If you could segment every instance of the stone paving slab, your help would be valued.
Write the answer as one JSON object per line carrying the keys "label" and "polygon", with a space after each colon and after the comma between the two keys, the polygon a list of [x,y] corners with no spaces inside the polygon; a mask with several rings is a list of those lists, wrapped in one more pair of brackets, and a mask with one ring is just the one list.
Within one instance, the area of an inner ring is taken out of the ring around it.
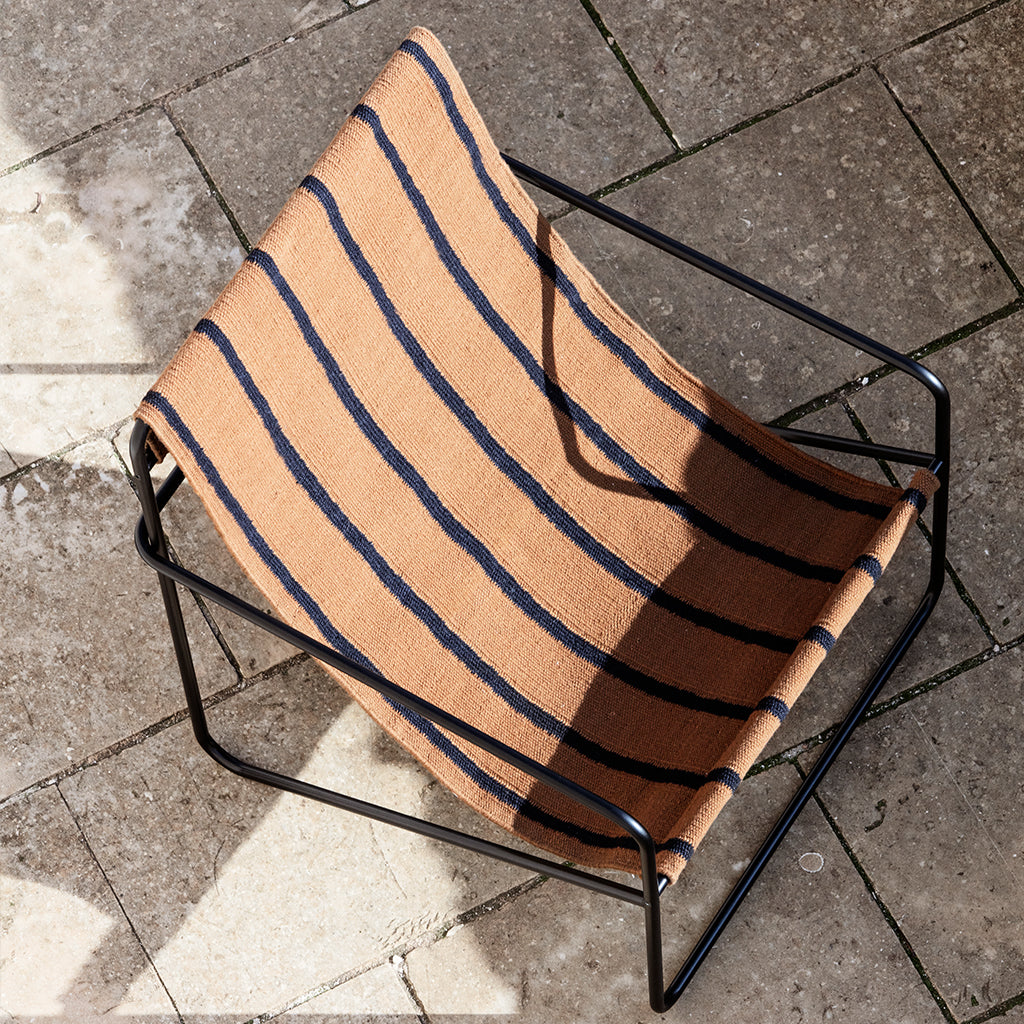
{"label": "stone paving slab", "polygon": [[[201,753],[183,722],[65,781],[65,795],[113,888],[187,1024],[203,1020],[205,1014],[228,1012],[240,1020],[278,1008],[416,938],[428,935],[445,920],[521,882],[527,875],[519,869],[480,857],[458,856],[424,839],[401,840],[400,860],[386,826],[236,778]],[[311,662],[290,666],[218,705],[210,714],[211,731],[228,749],[272,767],[413,813],[435,815],[458,828],[479,821],[435,783]],[[485,825],[479,831],[495,839],[499,830]]]}
{"label": "stone paving slab", "polygon": [[655,0],[641,4],[627,0],[596,0],[596,6],[684,148],[771,107],[788,101],[842,73],[982,5],[976,0],[917,0],[893,5],[878,0],[850,5],[839,1],[782,3],[765,0],[751,4],[724,5],[705,0],[681,5]]}
{"label": "stone paving slab", "polygon": [[151,1024],[177,1024],[178,1016],[80,834],[55,785],[0,807],[0,933],[3,937],[0,953],[0,1021],[63,1021],[87,1024],[129,1017]]}
{"label": "stone paving slab", "polygon": [[[950,558],[998,639],[1003,642],[1024,633],[1024,483],[1024,456],[1019,443],[1024,425],[1021,384],[1024,379],[1024,315],[1018,314],[984,329],[923,361],[945,382],[950,391],[953,417],[951,473]],[[923,426],[931,401],[903,382],[887,377],[854,397],[852,403],[871,432],[890,432],[911,446],[928,444]],[[901,402],[904,413],[887,412]]]}
{"label": "stone paving slab", "polygon": [[[676,1006],[664,1016],[653,1014],[647,1003],[641,912],[636,908],[550,881],[500,910],[450,932],[442,941],[412,952],[408,958],[409,977],[432,1023],[441,1024],[475,1020],[531,1022],[558,1019],[589,1021],[702,1021],[725,1019],[741,1024],[769,1021],[842,1019],[926,1024],[943,1019],[819,813],[814,809],[802,816],[706,964]],[[767,808],[779,808],[798,780],[786,766],[745,782],[676,888],[667,891],[665,925],[670,964],[677,964],[713,907],[707,889],[720,890],[740,870],[768,823]],[[739,794],[760,799],[767,806],[745,807],[750,835],[739,833]],[[690,886],[686,876],[700,865],[700,874]],[[703,868],[722,876],[711,881]]]}
{"label": "stone paving slab", "polygon": [[1024,698],[1024,663],[1020,649],[1000,655],[914,701],[863,726],[819,791],[850,845],[958,1020],[974,1015],[1024,991],[1024,924],[1020,912],[1024,890],[1024,798],[1019,783],[1019,756]]}
{"label": "stone paving slab", "polygon": [[527,5],[502,0],[482,6],[472,0],[439,0],[425,7],[410,0],[387,0],[278,50],[179,98],[172,106],[253,244],[333,136],[369,84],[412,27],[421,24],[437,34],[446,47],[500,148],[587,191],[672,153],[672,147],[578,0],[538,0]]}
{"label": "stone paving slab", "polygon": [[[874,73],[867,72],[612,195],[610,204],[719,260],[899,350],[909,350],[1013,299],[1016,293]],[[876,362],[606,226],[575,212],[557,221],[556,227],[611,294],[681,363],[759,420],[776,415],[854,378]]]}
{"label": "stone paving slab", "polygon": [[[241,246],[171,121],[178,123],[254,240],[409,26],[424,23],[441,34],[504,148],[585,188],[601,188],[671,154],[670,144],[586,12],[595,6],[685,145],[858,67],[852,76],[615,194],[611,200],[905,350],[1005,305],[1018,294],[929,155],[930,144],[997,245],[1020,273],[1019,84],[1015,47],[1023,3],[1013,0],[902,54],[917,35],[980,6],[976,0],[725,6],[549,0],[532,4],[377,0],[304,37],[303,29],[344,11],[342,0],[116,10],[89,2],[73,11],[18,3],[0,25],[0,171],[127,111],[107,128],[0,178],[0,478],[0,544],[0,720],[11,724],[0,798],[0,1020],[240,1023],[256,1014],[301,1021],[416,1021],[419,997],[433,1020],[651,1020],[638,953],[636,910],[550,881],[519,895],[524,873],[241,782],[200,754],[186,724],[157,729],[182,703],[153,577],[130,550],[136,505],[107,439],[124,455],[124,417],[242,258]],[[1019,748],[1023,653],[1008,651],[863,725],[824,798],[870,880],[961,1024],[1018,1001],[999,1021],[1024,1021]],[[812,805],[670,1020],[842,1020],[937,1024],[943,1017],[843,849]],[[285,768],[497,837],[432,781],[311,663],[259,642],[215,614],[243,683],[192,602],[185,605],[207,691],[241,687],[210,712],[216,734]],[[622,237],[593,227],[578,247],[620,299],[685,363],[757,415],[773,416],[864,372],[866,362],[823,341],[802,351],[803,335],[762,309],[657,266],[645,271]],[[996,324],[931,357],[960,405],[952,564],[1003,645],[1022,634],[1018,589],[1020,316]],[[797,782],[789,764],[746,780],[667,901],[670,945],[695,934]],[[875,625],[910,597],[896,582],[895,565],[778,738],[781,750],[834,721],[840,676],[855,676],[874,642]],[[967,658],[1000,650],[951,590],[885,693],[890,694]],[[901,418],[884,414],[889,379],[852,397],[872,433],[912,442],[921,404]],[[202,529],[180,542],[183,556],[235,579]],[[916,584],[927,545],[915,534],[900,557]],[[169,89],[171,112],[130,113]],[[141,637],[142,663],[129,666],[124,650]],[[926,136],[914,136],[885,82]],[[879,76],[861,63],[888,51]],[[56,786],[36,784],[76,765]],[[469,922],[438,938],[458,913]]]}
{"label": "stone paving slab", "polygon": [[[0,718],[5,724],[4,752],[0,760],[0,798],[62,770],[182,708],[184,701],[154,574],[138,559],[132,538],[138,505],[108,442],[93,442],[0,484],[0,589],[3,593],[3,641],[0,674]],[[207,693],[232,685],[236,676],[194,604],[185,603],[187,625],[194,640],[197,672]]]}
{"label": "stone paving slab", "polygon": [[882,70],[939,157],[1018,275],[1024,273],[1024,194],[1019,169],[1024,160],[1024,113],[1018,103],[1006,103],[1006,98],[1024,93],[1024,68],[1018,58],[1017,45],[1024,30],[1024,5],[1017,2],[1004,5],[881,64]]}
{"label": "stone paving slab", "polygon": [[191,81],[346,8],[342,0],[315,0],[311,3],[276,1],[254,5],[238,0],[217,3],[201,2],[158,11],[146,5],[110,5],[90,0],[63,8],[14,0],[6,9],[0,36],[0,93],[3,97],[0,125],[0,168],[7,167],[108,120],[123,110],[132,110],[175,87]]}
{"label": "stone paving slab", "polygon": [[244,256],[199,172],[165,116],[152,111],[0,179],[0,246],[5,255],[0,281],[0,391],[0,444],[16,464],[25,465],[128,416],[193,324]]}

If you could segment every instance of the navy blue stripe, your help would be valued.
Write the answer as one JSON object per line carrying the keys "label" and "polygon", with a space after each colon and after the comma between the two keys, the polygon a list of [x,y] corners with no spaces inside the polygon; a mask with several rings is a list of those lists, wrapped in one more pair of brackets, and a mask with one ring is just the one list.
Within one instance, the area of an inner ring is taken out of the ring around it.
{"label": "navy blue stripe", "polygon": [[836,641],[836,637],[828,630],[818,625],[814,625],[809,628],[804,639],[815,643],[822,647],[826,652],[830,652]]}
{"label": "navy blue stripe", "polygon": [[[636,852],[636,844],[631,838],[605,835],[580,826],[572,825],[572,836],[590,847],[607,850],[612,849],[628,849]],[[554,829],[555,825],[560,819],[525,801],[519,811],[519,815],[545,827]],[[677,838],[673,838],[656,844],[656,851],[661,852],[672,852],[689,861],[694,855],[694,846],[688,842]]]}
{"label": "navy blue stripe", "polygon": [[[331,353],[323,342],[303,307],[271,258],[257,249],[257,257],[253,261],[265,271],[299,325],[305,340],[319,362],[333,389],[361,431],[388,465],[412,491],[449,538],[477,562],[491,581],[525,614],[576,656],[645,693],[664,692],[673,703],[709,713],[743,718],[750,714],[750,708],[724,701],[717,701],[665,683],[637,670],[606,652],[571,629],[536,600],[469,529],[454,516],[406,457],[397,449],[357,396]],[[266,405],[227,338],[215,323],[203,319],[195,329],[210,338],[222,353],[267,426],[262,408]],[[700,785],[699,776],[693,775],[691,781],[676,780],[694,788]]]}
{"label": "navy blue stripe", "polygon": [[[797,643],[793,639],[731,621],[710,611],[697,608],[666,592],[645,577],[586,531],[546,492],[538,481],[497,441],[435,365],[399,315],[379,279],[346,226],[333,196],[322,182],[309,175],[301,185],[320,202],[345,253],[368,288],[394,336],[434,392],[456,417],[498,469],[527,496],[539,511],[561,532],[594,561],[634,591],[688,621],[740,641],[784,653],[791,653]],[[247,257],[269,273],[273,262],[269,255],[257,249]],[[667,700],[671,699],[667,690],[655,694]]]}
{"label": "navy blue stripe", "polygon": [[[389,162],[408,199],[415,210],[443,265],[482,319],[521,366],[532,383],[595,444],[598,449],[656,500],[667,506],[683,520],[732,549],[805,578],[835,583],[841,579],[842,571],[833,566],[814,563],[744,536],[699,509],[642,465],[614,439],[546,373],[508,323],[493,306],[448,241],[393,143],[387,135],[376,112],[365,104],[359,104],[351,116],[363,121],[373,132],[375,140]],[[314,178],[326,192],[328,187]]]}
{"label": "navy blue stripe", "polygon": [[146,395],[144,401],[160,412],[196,461],[199,468],[213,488],[217,497],[242,531],[248,543],[285,589],[306,613],[327,642],[344,657],[376,675],[381,675],[367,658],[338,631],[312,597],[295,578],[258,531],[240,504],[230,491],[212,462],[168,399],[154,389]]}
{"label": "navy blue stripe", "polygon": [[[434,723],[407,707],[381,694],[383,700],[410,725],[422,734],[432,746],[481,789],[518,813],[522,813],[526,803],[524,797],[510,789],[481,768],[463,751],[452,742]],[[576,825],[552,817],[552,830],[568,834],[576,831]]]}
{"label": "navy blue stripe", "polygon": [[909,502],[915,507],[919,514],[923,512],[927,504],[927,497],[919,490],[915,488],[909,488],[902,495],[901,500]]}
{"label": "navy blue stripe", "polygon": [[[212,462],[168,399],[154,389],[146,395],[144,401],[160,413],[191,454],[222,504],[242,530],[246,540],[291,596],[309,616],[323,638],[344,657],[368,671],[383,678],[371,661],[339,632],[312,597],[295,579],[256,528],[238,501],[230,491]],[[478,786],[518,813],[554,831],[571,836],[586,844],[600,848],[630,847],[632,840],[606,837],[536,808],[481,768],[443,734],[437,726],[417,713],[383,696],[384,701],[422,734],[441,753]],[[675,849],[681,841],[672,840],[657,845],[659,850]],[[682,842],[683,848],[688,847],[692,856],[692,846]]]}
{"label": "navy blue stripe", "polygon": [[667,850],[678,854],[688,861],[693,858],[694,850],[694,846],[689,842],[679,839],[674,839],[658,845],[658,849]]}
{"label": "navy blue stripe", "polygon": [[861,555],[855,561],[852,567],[863,571],[870,576],[873,582],[877,582],[883,573],[883,569],[880,562],[876,557],[869,555]]}
{"label": "navy blue stripe", "polygon": [[498,214],[525,252],[552,281],[593,336],[608,348],[650,391],[700,430],[775,480],[836,508],[881,518],[889,511],[889,506],[847,496],[809,480],[767,458],[752,445],[727,430],[655,375],[637,354],[590,310],[571,280],[539,246],[529,231],[511,210],[485,166],[476,141],[456,105],[450,85],[432,59],[418,43],[407,39],[399,48],[415,58],[433,83],[441,98],[453,128],[468,152],[477,178]]}
{"label": "navy blue stripe", "polygon": [[[695,788],[704,780],[702,775],[682,769],[671,770],[607,750],[522,695],[442,620],[435,610],[409,586],[335,502],[288,439],[271,409],[224,332],[211,320],[203,320],[195,329],[210,339],[221,353],[260,418],[278,453],[297,482],[316,506],[374,572],[384,587],[425,625],[437,641],[513,710],[539,729],[592,760],[615,770],[656,781],[668,781]],[[279,292],[293,314],[308,321],[306,314],[284,279],[280,277]]]}
{"label": "navy blue stripe", "polygon": [[756,706],[756,710],[764,711],[773,715],[781,722],[785,719],[789,711],[789,707],[781,700],[775,697],[770,696],[762,699]]}
{"label": "navy blue stripe", "polygon": [[731,791],[735,792],[741,780],[740,775],[734,770],[728,767],[720,767],[715,769],[708,774],[708,781],[718,782],[727,786]]}

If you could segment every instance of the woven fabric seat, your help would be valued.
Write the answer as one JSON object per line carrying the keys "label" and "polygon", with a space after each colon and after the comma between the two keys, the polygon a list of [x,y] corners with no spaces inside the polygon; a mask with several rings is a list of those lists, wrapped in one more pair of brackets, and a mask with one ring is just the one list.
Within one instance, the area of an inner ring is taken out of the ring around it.
{"label": "woven fabric seat", "polygon": [[[283,618],[357,664],[427,699],[622,807],[648,828],[658,844],[658,870],[673,880],[872,586],[938,482],[922,469],[906,492],[859,479],[797,450],[723,400],[677,364],[607,296],[542,216],[499,155],[441,45],[428,32],[416,29],[381,74],[332,143],[137,411],[182,468],[232,552]],[[577,863],[639,871],[636,847],[605,820],[340,672],[353,696],[447,786],[488,818],[531,842]]]}

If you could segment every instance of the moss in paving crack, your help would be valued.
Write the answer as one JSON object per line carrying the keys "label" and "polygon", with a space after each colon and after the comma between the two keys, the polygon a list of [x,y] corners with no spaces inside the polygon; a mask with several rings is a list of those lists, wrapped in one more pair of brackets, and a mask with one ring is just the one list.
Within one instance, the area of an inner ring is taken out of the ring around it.
{"label": "moss in paving crack", "polygon": [[865,720],[874,718],[887,713],[937,688],[952,679],[1004,653],[1020,644],[1019,639],[1011,644],[994,646],[937,673],[928,679],[904,690],[883,702],[871,706],[866,713]]}
{"label": "moss in paving crack", "polygon": [[680,148],[679,143],[670,126],[612,34],[600,14],[595,8],[591,0],[580,0],[581,4],[616,57],[646,106],[676,150]]}
{"label": "moss in paving crack", "polygon": [[1024,1005],[1024,992],[1009,998],[998,1004],[981,1014],[965,1021],[964,1024],[984,1024],[984,1022],[995,1020],[997,1021],[1012,1009]]}
{"label": "moss in paving crack", "polygon": [[983,315],[956,329],[933,340],[909,353],[910,358],[920,361],[949,346],[968,338],[982,329],[1024,310],[1024,298],[1018,297],[1006,305]]}

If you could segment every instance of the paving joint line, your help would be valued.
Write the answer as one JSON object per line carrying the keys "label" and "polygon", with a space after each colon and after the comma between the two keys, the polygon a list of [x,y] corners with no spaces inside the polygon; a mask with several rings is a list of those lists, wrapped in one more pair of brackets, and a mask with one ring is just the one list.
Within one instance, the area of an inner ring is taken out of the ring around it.
{"label": "paving joint line", "polygon": [[[924,680],[910,685],[889,698],[871,704],[857,724],[857,728],[869,721],[889,713],[937,689],[945,683],[1019,646],[1024,646],[1024,634],[1004,644],[996,644],[933,674]],[[835,733],[840,725],[836,721],[818,732],[795,743],[791,746],[757,763],[751,768],[746,777],[750,777],[783,764],[790,764],[797,768],[799,757],[827,743]]]}
{"label": "paving joint line", "polygon": [[[13,482],[46,464],[58,462],[78,448],[99,441],[113,442],[113,436],[132,419],[128,417],[118,421],[113,426],[107,425],[89,431],[84,435],[49,453],[38,457],[23,466],[17,466],[5,475],[0,476],[0,484]],[[123,460],[118,456],[118,462],[124,466]]]}
{"label": "paving joint line", "polygon": [[[998,650],[1000,645],[989,623],[959,575],[953,567],[948,557],[944,562],[945,570],[950,583],[960,599],[965,605],[984,633],[986,637]],[[919,524],[922,531],[926,529],[923,524]],[[930,533],[925,533],[930,542]]]}
{"label": "paving joint line", "polygon": [[[998,641],[986,618],[948,557],[944,559],[944,571],[955,591],[983,632],[990,643],[998,647]],[[862,440],[873,443],[874,439],[859,416],[845,398],[841,401],[854,427]],[[879,458],[876,462],[892,486],[904,486],[887,460]],[[916,522],[917,527],[924,537],[930,549],[933,543],[933,535],[929,526],[919,517]]]}
{"label": "paving joint line", "polygon": [[774,106],[767,108],[697,142],[668,155],[622,177],[590,193],[591,198],[602,199],[634,184],[667,167],[675,164],[708,148],[824,92],[849,79],[869,67],[869,63],[861,63]]}
{"label": "paving joint line", "polygon": [[985,328],[1010,317],[1024,309],[1024,296],[1019,296],[1007,304],[980,316],[964,325],[936,338],[917,349],[910,352],[909,356],[919,361],[949,346],[965,339]]}
{"label": "paving joint line", "polygon": [[173,127],[176,135],[182,143],[205,181],[210,192],[228,221],[237,239],[247,254],[251,251],[252,245],[234,212],[227,201],[222,191],[189,137],[182,121],[167,103],[162,103],[161,109]]}
{"label": "paving joint line", "polygon": [[[240,662],[229,645],[206,600],[199,594],[185,588],[188,592],[211,631],[222,652],[234,671],[238,681],[243,681],[245,677]],[[181,568],[186,568],[177,553],[172,542],[165,536],[169,559]],[[309,658],[304,653],[302,658]],[[290,660],[295,661],[294,655]],[[253,678],[261,674],[257,673]]]}
{"label": "paving joint line", "polygon": [[880,63],[902,54],[970,21],[985,15],[998,8],[1018,0],[994,0],[989,3],[955,18],[934,29],[929,30],[908,42],[899,44],[884,53],[873,58],[873,63]]}
{"label": "paving joint line", "polygon": [[[397,969],[402,980],[406,958],[413,951],[433,945],[442,940],[457,926],[471,923],[514,902],[520,897],[544,884],[549,878],[543,875],[536,875],[429,929],[382,952],[375,957],[327,982],[321,983],[279,1008],[249,1019],[243,1024],[266,1024],[283,1014],[382,966],[389,965]],[[416,991],[408,980],[407,990],[416,1005],[420,1007],[421,1019],[425,1024],[431,1024]]]}
{"label": "paving joint line", "polygon": [[0,178],[13,174],[46,158],[138,117],[150,110],[158,106],[159,100],[151,100],[135,107],[124,110],[103,121],[61,140],[18,162],[5,168],[0,168]]}
{"label": "paving joint line", "polygon": [[[829,811],[817,790],[812,794],[812,798],[859,876],[869,896],[880,910],[884,919],[888,925],[948,1024],[959,1024],[909,940],[878,891],[866,870],[841,829],[836,818]],[[804,780],[806,775],[798,765],[797,770]]]}
{"label": "paving joint line", "polygon": [[[773,107],[761,111],[691,145],[656,160],[588,193],[589,197],[596,200],[602,200],[645,179],[665,168],[673,165],[782,112],[833,87],[859,73],[870,65],[862,63]],[[568,206],[549,217],[551,221],[558,219],[571,212],[575,208]]]}
{"label": "paving joint line", "polygon": [[581,5],[622,67],[633,86],[676,152],[682,149],[679,141],[661,110],[656,103],[603,18],[594,5],[593,0],[580,0]]}
{"label": "paving joint line", "polygon": [[[58,770],[0,799],[0,809],[51,786],[55,786],[66,779],[98,765],[130,748],[137,746],[172,727],[188,720],[189,714],[187,707],[182,707],[132,734],[121,738],[65,767]],[[270,680],[296,665],[308,660],[309,656],[301,651],[291,657],[251,677],[241,678],[202,699],[203,710],[209,710],[262,682]]]}
{"label": "paving joint line", "polygon": [[347,8],[320,21],[290,33],[282,39],[275,40],[243,56],[212,70],[204,72],[188,82],[171,87],[138,105],[116,113],[106,120],[93,125],[5,168],[0,168],[0,178],[12,174],[45,158],[137,117],[155,108],[161,108],[189,93],[283,47],[305,38],[355,13],[363,8]]}
{"label": "paving joint line", "polygon": [[143,942],[121,899],[91,845],[79,819],[61,789],[57,784],[55,789],[75,825],[84,846],[110,892],[139,947],[157,978],[160,985],[169,999],[180,1024],[184,1024],[182,1015],[173,996],[167,986],[149,951]]}
{"label": "paving joint line", "polygon": [[[896,372],[895,368],[885,364],[879,364],[861,375],[813,398],[783,413],[766,423],[770,426],[789,426],[801,419],[839,402],[844,402],[861,391]],[[1019,296],[1003,306],[989,312],[906,353],[909,358],[920,361],[950,346],[971,336],[984,328],[1008,318],[1024,310],[1024,297]]]}
{"label": "paving joint line", "polygon": [[937,672],[921,682],[912,685],[883,701],[871,705],[865,713],[863,721],[868,721],[889,713],[937,689],[945,683],[999,656],[1019,645],[1019,640],[1011,644],[995,645]]}
{"label": "paving joint line", "polygon": [[978,215],[969,202],[952,174],[945,165],[923,131],[900,98],[896,89],[879,66],[873,65],[873,70],[915,135],[978,232],[1019,296],[1024,298],[1024,287],[1016,274]]}
{"label": "paving joint line", "polygon": [[424,1024],[430,1024],[430,1020],[425,1007],[416,990],[409,975],[407,961],[405,956],[391,958],[391,962],[405,991],[416,1007],[420,1021]]}

